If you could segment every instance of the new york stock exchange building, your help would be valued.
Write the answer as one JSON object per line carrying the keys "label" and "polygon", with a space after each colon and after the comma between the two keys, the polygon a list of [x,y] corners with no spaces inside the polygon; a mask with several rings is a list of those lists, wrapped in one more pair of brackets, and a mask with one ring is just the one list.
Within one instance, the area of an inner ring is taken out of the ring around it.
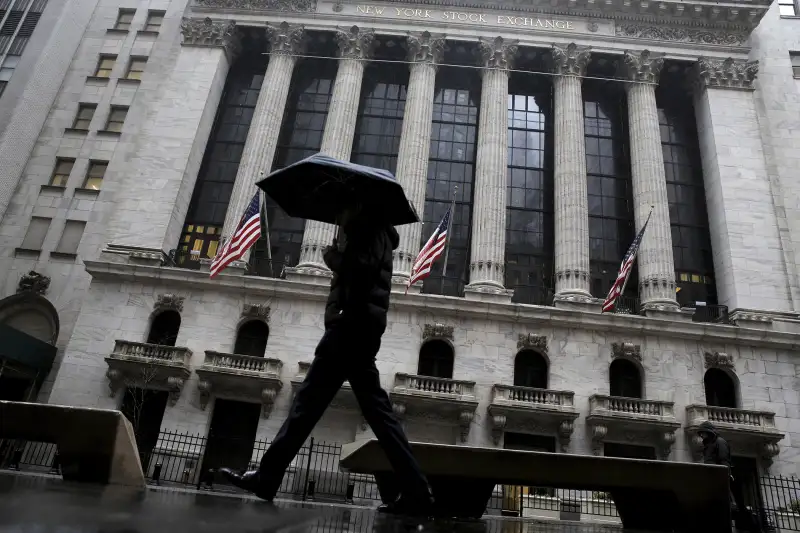
{"label": "new york stock exchange building", "polygon": [[[306,373],[323,330],[323,309],[331,278],[320,255],[335,233],[332,226],[288,217],[268,200],[269,239],[261,238],[246,257],[211,280],[208,270],[222,235],[231,235],[263,175],[318,152],[394,172],[424,223],[399,227],[392,305],[378,360],[383,384],[412,441],[683,461],[699,461],[698,424],[710,420],[731,444],[738,465],[763,473],[797,475],[800,446],[800,79],[800,12],[794,0],[731,2],[627,0],[469,0],[356,2],[351,0],[83,0],[51,34],[37,64],[44,83],[32,83],[30,101],[14,111],[42,124],[0,139],[0,155],[12,184],[3,183],[0,321],[6,334],[52,348],[39,359],[8,355],[0,382],[3,396],[132,412],[141,447],[148,453],[179,456],[187,472],[257,459],[284,419],[294,391]],[[346,382],[313,433],[315,441],[336,445],[373,437]],[[431,276],[404,293],[412,262],[454,201],[447,260],[437,260]],[[633,271],[615,312],[600,313],[603,299],[616,278],[621,260],[653,209]],[[168,443],[167,435],[194,435],[208,447]]]}

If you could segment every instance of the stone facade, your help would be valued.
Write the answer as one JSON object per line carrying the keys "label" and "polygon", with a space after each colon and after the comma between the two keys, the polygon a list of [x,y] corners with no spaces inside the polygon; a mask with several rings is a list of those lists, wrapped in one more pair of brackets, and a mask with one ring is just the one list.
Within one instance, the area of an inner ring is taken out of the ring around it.
{"label": "stone facade", "polygon": [[[648,444],[669,460],[692,460],[696,423],[717,416],[706,405],[703,376],[709,366],[735,376],[740,408],[725,419],[739,454],[755,456],[774,473],[796,474],[800,439],[800,338],[797,267],[800,239],[798,91],[787,52],[800,49],[796,20],[782,19],[762,1],[735,8],[643,3],[635,6],[639,23],[618,16],[633,8],[630,2],[610,1],[601,9],[585,2],[556,2],[547,18],[518,6],[497,10],[490,5],[463,11],[464,20],[442,21],[443,12],[462,8],[398,9],[389,1],[378,12],[356,4],[328,1],[153,0],[140,3],[130,32],[110,32],[121,4],[114,0],[80,2],[85,29],[63,24],[51,39],[60,54],[42,55],[42,94],[31,101],[28,143],[0,136],[0,159],[12,161],[0,171],[0,296],[15,295],[22,275],[34,270],[50,280],[45,296],[55,306],[60,325],[56,366],[39,394],[42,401],[101,407],[120,407],[121,391],[108,392],[147,337],[156,307],[181,313],[181,325],[172,358],[180,369],[161,376],[171,395],[161,428],[207,434],[215,397],[233,397],[263,405],[257,436],[271,438],[286,415],[293,389],[321,334],[326,276],[307,277],[308,271],[322,271],[319,250],[331,240],[332,226],[307,225],[301,262],[289,281],[245,276],[233,268],[211,281],[206,273],[163,266],[178,241],[229,67],[247,30],[269,27],[272,47],[262,93],[229,210],[228,228],[250,196],[255,173],[270,161],[293,66],[292,52],[301,51],[301,30],[336,34],[341,56],[321,151],[346,159],[350,156],[364,68],[375,35],[407,35],[410,80],[397,174],[419,211],[423,204],[435,76],[449,39],[482,42],[484,101],[480,116],[471,273],[475,284],[464,299],[396,292],[378,363],[384,387],[396,393],[396,408],[413,440],[502,447],[504,431],[551,435],[567,453],[601,453],[604,442]],[[657,203],[643,249],[641,292],[651,316],[601,315],[588,283],[588,225],[569,221],[586,215],[586,166],[569,158],[582,150],[581,81],[599,36],[604,54],[617,55],[627,67],[637,230]],[[556,308],[510,304],[503,283],[503,257],[507,70],[522,47],[552,54],[556,109]],[[694,96],[720,302],[731,307],[735,325],[693,323],[676,310],[668,219],[652,93],[662,58],[694,64]],[[270,331],[264,366],[239,366],[262,380],[243,398],[224,390],[214,371],[232,358],[237,330],[244,318],[268,321]],[[415,404],[413,389],[420,348],[430,338],[447,343],[455,352],[454,373],[440,402]],[[645,418],[625,415],[630,409],[609,396],[609,366],[622,358],[641,369],[645,399],[631,407]],[[326,414],[314,436],[343,443],[367,436],[359,412],[344,400]],[[534,350],[548,361],[547,390],[514,392],[514,361],[519,350]],[[422,234],[419,226],[403,228],[394,266],[399,280],[407,277]],[[51,256],[66,220],[87,222],[76,259]],[[18,252],[32,216],[53,219],[39,254]],[[100,192],[84,190],[82,184],[90,160],[110,162]],[[69,132],[79,102],[98,104],[89,133]],[[121,135],[101,134],[110,105],[130,106]],[[56,157],[76,160],[65,188],[48,186]],[[121,80],[131,57],[149,57],[141,82]],[[93,77],[100,53],[117,56],[110,80]],[[158,33],[140,31],[149,10],[165,11]],[[660,9],[669,9],[673,28],[659,23]],[[528,409],[519,419],[508,415],[511,405]],[[557,405],[557,414],[542,415],[541,405]]]}

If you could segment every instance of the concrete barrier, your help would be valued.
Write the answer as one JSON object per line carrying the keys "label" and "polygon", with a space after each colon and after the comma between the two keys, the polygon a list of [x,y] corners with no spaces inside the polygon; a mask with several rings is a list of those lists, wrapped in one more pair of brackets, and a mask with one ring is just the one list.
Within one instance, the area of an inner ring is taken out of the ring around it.
{"label": "concrete barrier", "polygon": [[[437,503],[446,514],[462,517],[478,517],[483,514],[496,484],[547,487],[607,492],[611,495],[624,528],[654,531],[681,531],[724,532],[731,531],[729,492],[729,473],[726,467],[701,464],[510,450],[422,443],[411,443],[414,453],[431,484]],[[375,475],[383,501],[390,501],[398,495],[397,481],[379,443],[375,439],[344,445],[339,466],[352,472]]]}
{"label": "concrete barrier", "polygon": [[0,438],[21,439],[37,442],[48,442],[57,444],[62,474],[65,480],[129,486],[137,488],[145,488],[145,480],[131,423],[119,411],[33,403],[0,401]]}

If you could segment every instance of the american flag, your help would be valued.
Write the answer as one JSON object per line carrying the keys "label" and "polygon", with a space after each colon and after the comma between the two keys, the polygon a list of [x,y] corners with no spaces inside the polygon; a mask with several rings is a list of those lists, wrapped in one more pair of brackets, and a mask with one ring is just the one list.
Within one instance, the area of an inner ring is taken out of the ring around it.
{"label": "american flag", "polygon": [[262,221],[263,211],[260,210],[260,193],[257,192],[250,203],[241,220],[236,230],[227,242],[221,248],[217,253],[210,266],[210,278],[214,277],[232,262],[241,258],[244,253],[259,239],[262,233]]}
{"label": "american flag", "polygon": [[615,307],[617,299],[621,296],[623,290],[631,271],[646,228],[652,214],[652,208],[644,225],[631,244],[622,261],[618,275],[607,296],[602,306],[602,312],[607,312],[612,311]]}
{"label": "american flag", "polygon": [[452,210],[452,205],[446,213],[438,226],[418,255],[413,264],[408,284],[406,289],[418,281],[422,280],[429,276],[431,271],[432,265],[438,257],[442,255],[445,250],[445,248]]}

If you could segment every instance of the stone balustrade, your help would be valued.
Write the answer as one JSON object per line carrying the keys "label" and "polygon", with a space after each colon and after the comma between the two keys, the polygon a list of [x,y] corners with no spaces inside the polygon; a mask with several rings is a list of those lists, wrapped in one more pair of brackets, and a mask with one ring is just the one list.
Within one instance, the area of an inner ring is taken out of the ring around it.
{"label": "stone balustrade", "polygon": [[570,391],[566,391],[543,389],[528,387],[494,384],[492,394],[492,403],[502,404],[501,403],[532,405],[544,405],[574,407],[574,392]]}
{"label": "stone balustrade", "polygon": [[396,373],[395,380],[394,391],[407,391],[412,394],[417,393],[448,396],[459,398],[475,398],[475,382],[471,381],[462,381],[454,379]]}
{"label": "stone balustrade", "polygon": [[590,414],[601,411],[610,411],[616,413],[638,416],[674,417],[674,404],[673,402],[601,395],[593,395],[590,399]]}
{"label": "stone balustrade", "polygon": [[283,364],[280,360],[276,359],[212,351],[205,351],[204,364],[195,370],[198,376],[198,386],[201,408],[205,409],[213,393],[246,401],[258,402],[262,404],[262,416],[266,418],[270,415],[275,399],[282,387],[281,373]]}
{"label": "stone balustrade", "polygon": [[785,435],[777,429],[775,422],[775,413],[766,411],[710,406],[699,404],[694,404],[686,407],[686,431],[690,436],[691,449],[699,456],[702,450],[702,440],[697,432],[701,423],[708,421],[716,427],[717,431],[736,446],[749,446],[756,450],[764,461],[769,464],[780,451],[779,443]]}
{"label": "stone balustrade", "polygon": [[579,415],[574,406],[574,391],[551,390],[529,387],[495,384],[492,389],[492,398],[488,408],[488,412],[492,427],[492,434],[495,444],[499,444],[505,430],[530,431],[541,434],[551,433],[557,436],[562,452],[566,452],[574,429],[574,421]]}
{"label": "stone balustrade", "polygon": [[113,351],[105,360],[109,367],[106,373],[109,383],[110,396],[114,397],[121,388],[133,387],[168,391],[170,404],[174,405],[178,400],[184,384],[190,373],[190,361],[193,353],[188,348],[135,342],[116,339]]}
{"label": "stone balustrade", "polygon": [[189,348],[143,343],[121,340],[116,340],[113,352],[111,353],[111,357],[116,358],[139,359],[143,361],[152,361],[162,363],[171,363],[184,365],[188,367],[192,354]]}
{"label": "stone balustrade", "polygon": [[716,425],[747,426],[754,428],[775,429],[775,413],[770,412],[721,407],[701,405],[691,405],[687,407],[687,420],[691,422],[696,420],[703,421],[708,421]]}
{"label": "stone balustrade", "polygon": [[210,351],[205,351],[205,360],[203,366],[212,369],[218,369],[226,371],[246,373],[265,374],[280,375],[282,368],[282,362],[276,359]]}

